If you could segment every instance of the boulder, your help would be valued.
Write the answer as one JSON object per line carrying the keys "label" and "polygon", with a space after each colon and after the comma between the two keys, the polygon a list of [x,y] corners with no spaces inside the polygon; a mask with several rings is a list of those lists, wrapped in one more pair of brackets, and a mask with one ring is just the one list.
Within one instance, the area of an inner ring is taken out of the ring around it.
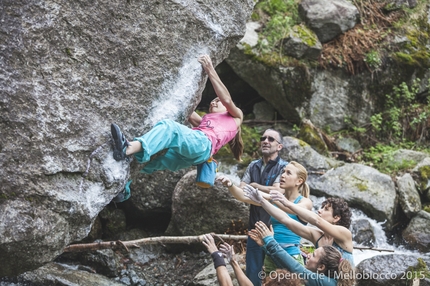
{"label": "boulder", "polygon": [[[284,88],[284,76],[280,69],[268,66],[261,62],[254,60],[252,57],[245,54],[240,45],[237,47],[232,49],[229,56],[226,61],[236,74],[243,79],[263,98],[273,106],[283,118],[297,124],[300,122],[300,117],[291,100],[291,98],[286,97],[287,92]],[[289,69],[289,72],[305,73],[305,71],[298,68],[296,69]],[[304,84],[300,81],[300,85]],[[304,95],[300,95],[301,98]]]}
{"label": "boulder", "polygon": [[[428,269],[423,263],[429,263],[430,257],[426,256],[426,257],[416,255],[398,254],[390,254],[388,255],[378,255],[368,259],[365,259],[356,266],[356,284],[359,286],[380,286],[384,285],[389,286],[393,285],[396,286],[404,286],[408,281],[411,281],[414,274],[412,268],[419,269],[417,273],[420,278],[424,279],[425,273],[428,273]],[[420,257],[421,261],[418,260]]]}
{"label": "boulder", "polygon": [[362,148],[360,144],[356,139],[349,137],[341,137],[337,139],[336,138],[336,143],[339,148],[340,149],[346,151],[350,153],[354,153],[358,151]]}
{"label": "boulder", "polygon": [[283,46],[282,50],[284,54],[294,57],[298,59],[304,58],[312,60],[317,60],[322,52],[322,46],[320,42],[313,31],[308,29],[304,26],[295,26],[286,38],[281,41]]}
{"label": "boulder", "polygon": [[430,214],[422,209],[416,216],[412,218],[406,229],[401,233],[405,241],[409,243],[410,246],[424,252],[430,251]]}
{"label": "boulder", "polygon": [[[85,252],[68,252],[63,254],[54,261],[60,263],[64,265],[79,265],[83,269],[91,269],[92,272],[109,277],[115,277],[119,275],[122,266],[120,262],[120,257],[111,249],[105,249],[101,250]],[[44,269],[43,267],[40,269]]]}
{"label": "boulder", "polygon": [[2,133],[0,140],[0,242],[0,276],[11,276],[37,268],[58,256],[64,247],[87,236],[97,215],[123,188],[130,176],[129,161],[116,162],[112,157],[110,138],[110,122],[117,122],[129,139],[142,134],[160,120],[167,118],[184,122],[200,100],[207,78],[196,58],[201,54],[210,54],[215,66],[226,58],[230,50],[244,36],[246,20],[250,17],[255,2],[250,0],[223,2],[211,0],[166,2],[153,0],[143,1],[99,1],[95,2],[45,1],[19,1],[5,0],[2,5],[0,81],[0,129]]}
{"label": "boulder", "polygon": [[[430,188],[430,157],[425,157],[422,161],[417,164],[412,171],[412,173],[413,177],[417,179],[416,180],[419,186],[419,192],[422,194],[426,194]],[[429,202],[430,201],[430,197],[428,197]]]}
{"label": "boulder", "polygon": [[359,18],[359,11],[352,3],[342,0],[302,0],[299,5],[299,13],[306,23],[317,35],[320,41],[323,43],[330,41],[339,35],[354,27],[357,23]]}
{"label": "boulder", "polygon": [[324,156],[315,151],[310,145],[303,141],[299,139],[288,136],[283,137],[283,148],[280,153],[283,159],[290,161],[296,161],[303,165],[307,170],[309,172],[323,172],[339,166],[343,165],[344,163]]}
{"label": "boulder", "polygon": [[412,177],[409,173],[405,173],[403,176],[397,179],[397,185],[399,197],[399,202],[402,209],[408,218],[412,218],[420,211],[422,207],[420,195],[415,186],[415,183]]}
{"label": "boulder", "polygon": [[210,188],[205,189],[201,188],[194,184],[196,177],[196,169],[187,173],[178,183],[174,191],[172,199],[172,217],[169,225],[166,231],[166,235],[183,236],[199,235],[212,232],[219,233],[223,233],[232,228],[232,224],[236,224],[243,227],[241,230],[246,230],[248,226],[249,209],[248,205],[235,199],[224,186],[217,184]]}
{"label": "boulder", "polygon": [[376,240],[372,225],[371,225],[369,221],[365,219],[358,219],[360,220],[352,221],[351,226],[352,230],[351,230],[353,237],[353,241],[361,245],[367,246],[370,247],[374,247],[375,245]]}
{"label": "boulder", "polygon": [[66,265],[55,263],[49,263],[33,271],[25,272],[18,277],[18,281],[24,285],[94,285],[117,286],[125,285],[124,284],[99,274],[93,273],[90,268],[82,270],[77,267],[71,267]]}
{"label": "boulder", "polygon": [[140,172],[142,165],[137,164],[132,175],[133,181],[130,186],[132,194],[128,202],[127,212],[132,217],[154,217],[154,219],[162,213],[168,213],[170,216],[172,203],[172,195],[176,185],[183,175],[184,175],[194,168],[192,167],[173,172],[168,170],[158,171],[151,174],[145,174]]}
{"label": "boulder", "polygon": [[416,151],[412,150],[403,149],[399,149],[394,152],[389,157],[385,158],[385,162],[388,166],[392,166],[394,169],[396,166],[400,166],[406,164],[415,167],[420,163],[426,158],[430,158],[430,154],[423,152]]}
{"label": "boulder", "polygon": [[255,104],[254,103],[253,109],[253,113],[255,117],[255,120],[270,121],[274,120],[275,114],[275,110],[271,104],[266,101],[262,101]]}
{"label": "boulder", "polygon": [[350,207],[354,207],[361,210],[370,217],[380,222],[386,222],[387,229],[391,229],[395,220],[395,210],[397,205],[395,185],[390,176],[381,173],[376,169],[363,165],[354,163],[336,167],[327,171],[322,174],[314,173],[310,173],[308,181],[312,194],[317,196],[340,197],[346,200]]}

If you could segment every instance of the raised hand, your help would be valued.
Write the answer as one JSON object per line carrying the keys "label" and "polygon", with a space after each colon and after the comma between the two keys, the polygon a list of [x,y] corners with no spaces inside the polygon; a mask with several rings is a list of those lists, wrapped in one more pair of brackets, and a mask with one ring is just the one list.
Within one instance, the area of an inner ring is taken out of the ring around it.
{"label": "raised hand", "polygon": [[259,221],[255,223],[255,228],[258,232],[261,238],[264,238],[268,236],[272,236],[274,235],[273,228],[271,225],[269,230],[266,225],[263,222]]}
{"label": "raised hand", "polygon": [[231,263],[232,260],[234,260],[234,250],[233,246],[230,245],[226,243],[224,243],[220,245],[220,249],[219,250],[223,253],[225,258],[226,258],[229,263]]}
{"label": "raised hand", "polygon": [[263,246],[264,244],[264,242],[259,233],[256,229],[251,229],[248,233],[249,237],[255,241],[259,246]]}
{"label": "raised hand", "polygon": [[253,187],[249,185],[245,185],[243,189],[244,191],[244,196],[257,203],[261,204],[261,203],[264,199],[262,195],[258,192],[258,189],[256,189]]}
{"label": "raised hand", "polygon": [[208,72],[215,68],[213,68],[213,64],[209,55],[202,55],[198,57],[198,62],[201,63],[202,66],[206,73],[210,73]]}
{"label": "raised hand", "polygon": [[274,201],[280,201],[283,205],[287,206],[290,202],[285,198],[284,194],[283,194],[276,190],[271,190],[270,193],[270,199]]}
{"label": "raised hand", "polygon": [[218,248],[217,248],[214,240],[211,234],[205,234],[202,241],[203,245],[205,245],[208,251],[208,252],[212,254],[214,252],[218,251]]}
{"label": "raised hand", "polygon": [[233,185],[233,183],[230,178],[220,175],[222,176],[217,177],[216,180],[217,182],[221,182],[224,186],[228,187]]}

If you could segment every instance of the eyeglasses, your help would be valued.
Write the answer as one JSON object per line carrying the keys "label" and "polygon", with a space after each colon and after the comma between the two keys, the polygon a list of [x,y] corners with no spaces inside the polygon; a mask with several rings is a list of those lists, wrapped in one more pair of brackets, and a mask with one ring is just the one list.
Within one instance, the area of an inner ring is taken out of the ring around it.
{"label": "eyeglasses", "polygon": [[272,143],[272,142],[276,141],[277,143],[281,144],[280,142],[273,137],[269,136],[264,136],[260,137],[260,142],[262,142],[266,140],[267,138],[268,140],[268,141]]}

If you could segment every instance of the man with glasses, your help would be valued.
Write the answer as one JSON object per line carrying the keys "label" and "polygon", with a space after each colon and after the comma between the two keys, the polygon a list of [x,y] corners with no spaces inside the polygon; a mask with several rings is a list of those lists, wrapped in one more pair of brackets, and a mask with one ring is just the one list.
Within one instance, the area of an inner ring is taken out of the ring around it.
{"label": "man with glasses", "polygon": [[[268,193],[272,190],[277,190],[284,194],[284,190],[279,187],[280,175],[283,169],[288,163],[280,158],[279,153],[283,146],[281,142],[283,141],[281,135],[278,131],[268,128],[260,139],[262,158],[251,162],[247,168],[240,184],[241,189],[248,184],[261,191]],[[254,285],[261,286],[261,273],[265,255],[263,249],[253,240],[248,237],[246,255],[246,274]],[[254,229],[256,221],[263,221],[269,228],[270,224],[270,216],[262,207],[250,204],[249,229]]]}

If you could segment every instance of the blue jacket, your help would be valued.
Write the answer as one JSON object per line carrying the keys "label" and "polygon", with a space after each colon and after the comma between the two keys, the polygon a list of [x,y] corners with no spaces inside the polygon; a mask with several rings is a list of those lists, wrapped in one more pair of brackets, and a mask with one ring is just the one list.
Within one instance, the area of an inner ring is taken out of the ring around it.
{"label": "blue jacket", "polygon": [[[278,156],[275,160],[270,160],[262,172],[260,171],[263,167],[263,160],[261,159],[252,161],[247,168],[243,177],[242,181],[248,184],[252,182],[255,182],[262,185],[269,186],[273,185],[276,179],[288,163],[282,159]],[[249,225],[249,229],[255,228],[255,223],[258,221],[263,221],[268,226],[270,226],[270,215],[260,206],[256,206],[251,204],[250,207]]]}

